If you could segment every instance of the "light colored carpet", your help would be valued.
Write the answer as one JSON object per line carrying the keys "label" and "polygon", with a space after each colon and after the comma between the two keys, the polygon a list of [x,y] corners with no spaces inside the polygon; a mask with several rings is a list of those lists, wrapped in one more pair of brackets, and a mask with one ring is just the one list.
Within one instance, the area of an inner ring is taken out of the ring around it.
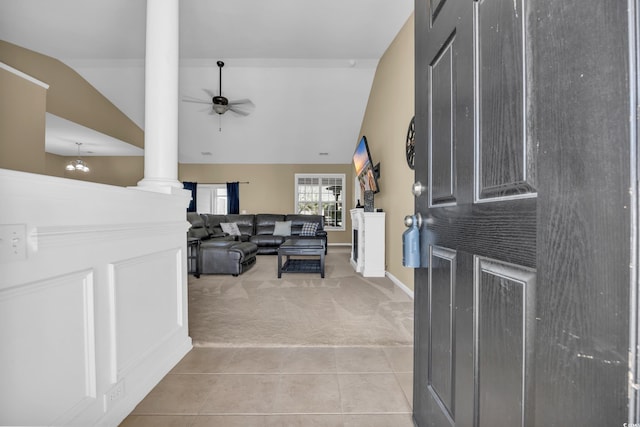
{"label": "light colored carpet", "polygon": [[277,279],[277,257],[272,255],[258,255],[255,267],[239,277],[220,275],[202,275],[199,279],[189,276],[189,329],[194,345],[201,347],[367,346],[413,345],[413,301],[387,278],[364,278],[353,270],[349,262],[349,248],[330,247],[326,258],[325,279],[321,279],[319,274],[284,274],[281,279]]}

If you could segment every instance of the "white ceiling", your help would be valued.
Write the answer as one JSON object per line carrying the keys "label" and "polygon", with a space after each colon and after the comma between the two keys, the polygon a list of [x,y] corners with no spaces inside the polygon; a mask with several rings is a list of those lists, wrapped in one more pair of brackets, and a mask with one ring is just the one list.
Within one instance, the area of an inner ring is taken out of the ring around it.
{"label": "white ceiling", "polygon": [[46,151],[55,154],[65,156],[74,156],[79,153],[82,156],[143,156],[144,150],[138,147],[81,125],[69,121],[65,119],[46,112]]}
{"label": "white ceiling", "polygon": [[[225,60],[221,93],[231,99],[250,98],[256,106],[251,115],[244,117],[228,112],[222,116],[210,115],[198,104],[179,102],[179,160],[183,163],[350,163],[378,61],[413,10],[413,0],[180,0],[180,95],[206,99],[205,88],[217,93],[218,77],[217,59]],[[135,122],[144,129],[144,102],[145,0],[1,0],[0,5],[0,39],[25,47],[61,60],[76,70]],[[58,119],[54,134],[48,131],[47,148],[51,145],[49,135],[55,134],[58,141],[75,140],[79,135],[64,135],[64,123]],[[111,146],[110,155],[118,154],[117,143],[105,139]]]}

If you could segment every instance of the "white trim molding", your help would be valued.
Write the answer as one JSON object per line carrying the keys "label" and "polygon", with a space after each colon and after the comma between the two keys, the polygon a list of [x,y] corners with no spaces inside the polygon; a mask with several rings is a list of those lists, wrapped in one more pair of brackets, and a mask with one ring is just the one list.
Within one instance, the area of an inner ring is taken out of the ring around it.
{"label": "white trim molding", "polygon": [[23,79],[42,87],[45,89],[49,90],[49,85],[27,74],[8,65],[0,61],[0,68],[5,70]]}
{"label": "white trim molding", "polygon": [[393,283],[412,299],[414,299],[414,291],[412,290],[406,285],[402,282],[396,277],[392,274],[387,271],[386,270],[385,274]]}

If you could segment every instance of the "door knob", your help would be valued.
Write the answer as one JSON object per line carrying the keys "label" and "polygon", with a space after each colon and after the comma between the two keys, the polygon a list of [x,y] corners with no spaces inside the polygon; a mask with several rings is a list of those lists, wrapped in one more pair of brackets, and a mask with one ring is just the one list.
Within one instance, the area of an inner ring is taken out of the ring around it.
{"label": "door knob", "polygon": [[404,221],[405,226],[408,227],[412,227],[415,223],[419,229],[422,225],[422,217],[420,213],[419,212],[414,215],[409,215],[405,216]]}
{"label": "door knob", "polygon": [[419,180],[412,185],[412,192],[415,197],[419,197],[422,193],[426,191],[426,186],[424,186]]}

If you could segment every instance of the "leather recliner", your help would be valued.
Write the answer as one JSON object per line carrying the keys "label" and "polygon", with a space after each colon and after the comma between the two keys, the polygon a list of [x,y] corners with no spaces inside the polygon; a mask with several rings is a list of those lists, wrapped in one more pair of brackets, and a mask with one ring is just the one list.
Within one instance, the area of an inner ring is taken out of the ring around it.
{"label": "leather recliner", "polygon": [[187,237],[200,239],[202,241],[211,239],[228,240],[235,240],[233,237],[228,235],[220,230],[220,232],[212,232],[201,215],[195,212],[187,212],[187,220],[191,225],[187,233]]}
{"label": "leather recliner", "polygon": [[199,258],[201,274],[229,274],[236,276],[245,272],[251,268],[256,262],[257,247],[255,244],[248,242],[226,241],[222,240],[210,240],[201,243]]}
{"label": "leather recliner", "polygon": [[257,214],[255,217],[255,223],[254,234],[250,237],[250,241],[258,246],[258,252],[261,254],[277,254],[278,248],[288,238],[284,236],[274,235],[275,223],[278,221],[285,221],[285,214]]}
{"label": "leather recliner", "polygon": [[255,257],[257,250],[257,246],[250,243],[244,243],[237,241],[235,237],[222,232],[211,231],[206,225],[204,220],[201,215],[191,212],[187,212],[187,220],[190,222],[191,226],[187,234],[188,239],[198,239],[199,243],[195,247],[196,252],[195,259],[197,267],[193,272],[196,278],[203,274],[231,274],[235,276],[241,274],[251,268],[255,263]]}

